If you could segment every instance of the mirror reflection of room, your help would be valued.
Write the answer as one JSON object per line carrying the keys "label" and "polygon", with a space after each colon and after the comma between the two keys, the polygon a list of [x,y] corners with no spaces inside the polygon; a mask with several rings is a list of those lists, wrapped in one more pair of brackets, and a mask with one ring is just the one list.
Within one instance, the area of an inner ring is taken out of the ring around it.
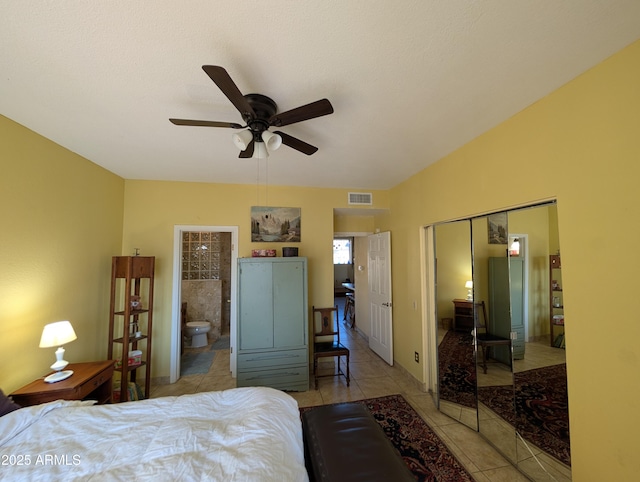
{"label": "mirror reflection of room", "polygon": [[468,220],[440,224],[434,228],[436,259],[436,300],[439,323],[438,328],[438,401],[440,410],[451,417],[472,428],[477,430],[477,411],[475,353],[472,334],[473,324],[472,300],[469,295],[468,283],[472,280],[471,259],[470,225]]}
{"label": "mirror reflection of room", "polygon": [[[464,343],[456,345],[456,355],[445,355],[441,342],[456,331],[456,318],[464,320],[464,311],[456,317],[455,296],[462,303],[465,293],[464,268],[457,268],[455,261],[447,260],[446,252],[462,242],[456,239],[467,233],[471,246],[467,254],[460,252],[458,263],[468,263],[467,273],[472,273],[473,311],[475,346],[474,357],[478,432],[532,480],[571,480],[571,469],[566,368],[565,357],[567,346],[564,336],[564,304],[562,295],[561,257],[556,203],[549,203],[435,226],[437,271],[436,301],[439,324],[438,360],[441,410],[449,416],[451,399],[458,402],[470,391],[467,387],[452,395],[442,390],[443,385],[453,387],[471,379],[457,367],[458,379],[455,384],[447,381],[453,360],[468,353],[470,348]],[[484,345],[483,339],[501,341]],[[457,232],[450,225],[457,225]],[[457,292],[452,295],[456,284]]]}

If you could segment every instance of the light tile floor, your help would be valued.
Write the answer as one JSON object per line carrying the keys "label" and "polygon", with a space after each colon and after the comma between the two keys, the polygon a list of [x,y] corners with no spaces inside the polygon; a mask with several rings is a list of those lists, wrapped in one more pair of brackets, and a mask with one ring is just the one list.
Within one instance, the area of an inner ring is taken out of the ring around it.
{"label": "light tile floor", "polygon": [[[315,390],[310,379],[310,391],[290,393],[301,406],[311,406],[398,394],[403,396],[438,435],[471,474],[477,482],[492,481],[507,481],[511,482],[528,480],[477,433],[438,411],[430,394],[421,391],[413,379],[400,368],[388,366],[369,349],[366,340],[355,331],[342,327],[342,342],[350,348],[351,358],[351,384],[347,387],[344,377],[323,378],[319,380],[319,389]],[[151,398],[233,388],[237,385],[230,373],[229,350],[222,350],[217,353],[208,374],[181,377],[175,384],[151,386]]]}

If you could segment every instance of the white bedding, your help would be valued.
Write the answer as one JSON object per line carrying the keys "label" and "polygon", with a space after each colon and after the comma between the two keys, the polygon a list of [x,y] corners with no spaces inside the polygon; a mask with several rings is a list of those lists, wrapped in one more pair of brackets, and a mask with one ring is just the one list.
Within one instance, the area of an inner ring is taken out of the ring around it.
{"label": "white bedding", "polygon": [[112,481],[188,481],[192,480],[239,481],[308,481],[305,469],[300,417],[296,400],[277,389],[255,387],[160,398],[112,405],[88,406],[89,402],[58,401],[17,410],[0,418],[0,480],[33,481]]}

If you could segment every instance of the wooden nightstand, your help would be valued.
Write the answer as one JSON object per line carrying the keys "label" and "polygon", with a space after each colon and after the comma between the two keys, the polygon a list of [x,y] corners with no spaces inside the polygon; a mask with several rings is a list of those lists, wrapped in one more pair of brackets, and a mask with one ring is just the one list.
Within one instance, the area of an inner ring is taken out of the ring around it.
{"label": "wooden nightstand", "polygon": [[42,377],[19,389],[11,394],[12,399],[21,406],[30,406],[61,399],[68,400],[97,400],[99,404],[109,403],[111,399],[112,387],[111,383],[115,361],[103,361],[69,364],[65,369],[75,372],[70,378],[56,383],[45,383]]}
{"label": "wooden nightstand", "polygon": [[474,312],[473,301],[458,299],[453,299],[454,307],[454,321],[453,326],[455,331],[464,331],[469,333],[475,328],[474,317]]}

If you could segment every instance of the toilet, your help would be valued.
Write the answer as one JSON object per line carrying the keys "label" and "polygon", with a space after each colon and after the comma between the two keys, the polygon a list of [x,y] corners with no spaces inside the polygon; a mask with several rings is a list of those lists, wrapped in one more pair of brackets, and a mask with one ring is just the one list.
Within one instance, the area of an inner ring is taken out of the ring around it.
{"label": "toilet", "polygon": [[191,348],[203,347],[208,345],[208,339],[207,334],[211,328],[211,323],[205,320],[206,321],[192,321],[186,323],[186,335],[191,338]]}

